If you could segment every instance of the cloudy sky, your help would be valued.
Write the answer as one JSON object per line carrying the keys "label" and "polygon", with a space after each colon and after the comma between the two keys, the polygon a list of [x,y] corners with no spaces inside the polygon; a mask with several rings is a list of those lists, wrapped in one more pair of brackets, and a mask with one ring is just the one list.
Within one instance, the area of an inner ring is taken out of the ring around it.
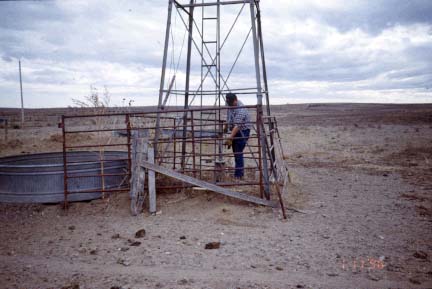
{"label": "cloudy sky", "polygon": [[[268,76],[272,103],[350,102],[405,103],[432,102],[432,0],[353,0],[349,1],[335,0],[262,0],[261,5]],[[110,96],[110,105],[127,105],[131,100],[133,105],[157,105],[167,11],[167,0],[116,1],[0,1],[0,107],[20,107],[18,68],[18,58],[22,63],[23,84],[25,107],[55,107],[72,105],[72,99],[81,99],[90,93],[92,87],[102,94],[106,88]],[[233,61],[250,26],[249,11],[245,8],[221,57],[229,64]],[[248,82],[254,83],[253,76],[248,75],[253,64],[251,48],[247,44],[233,72],[230,85],[248,87]],[[173,54],[169,57],[172,66],[184,58],[185,48],[181,49],[184,32],[180,14],[173,13]],[[228,30],[240,7],[223,10],[222,38]],[[180,61],[177,81],[181,82],[184,61]],[[226,76],[230,67],[228,64],[222,69]],[[253,99],[249,98],[244,102],[253,103]],[[199,74],[200,69],[192,69]]]}

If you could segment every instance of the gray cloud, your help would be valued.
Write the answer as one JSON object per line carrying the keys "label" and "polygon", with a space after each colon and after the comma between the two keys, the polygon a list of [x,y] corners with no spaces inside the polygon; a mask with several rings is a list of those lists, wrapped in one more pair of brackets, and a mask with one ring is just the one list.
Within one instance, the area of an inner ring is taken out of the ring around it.
{"label": "gray cloud", "polygon": [[[268,73],[271,86],[271,95],[279,102],[301,101],[330,100],[358,101],[362,99],[359,95],[366,93],[375,97],[371,101],[400,101],[406,96],[406,102],[432,101],[428,87],[432,87],[432,19],[432,3],[428,0],[402,1],[393,0],[369,1],[354,0],[350,1],[335,0],[330,2],[315,0],[275,0],[261,2]],[[101,87],[107,84],[115,100],[134,96],[136,104],[155,104],[159,81],[166,20],[167,1],[20,1],[16,2],[0,2],[0,106],[16,105],[6,95],[17,94],[17,60],[22,58],[26,97],[39,99],[56,95],[57,104],[70,104],[68,99],[87,94],[91,83]],[[222,56],[223,62],[222,73],[226,76],[246,34],[249,30],[249,12],[246,6],[241,21],[226,44]],[[230,82],[235,86],[247,81],[246,87],[254,82],[253,50],[249,42],[238,61]],[[172,35],[176,40],[176,54],[171,60],[176,63],[184,34],[182,22],[177,14],[173,20],[173,25],[178,31]],[[223,30],[227,31],[239,9],[224,11]],[[195,85],[200,74],[200,62],[194,61],[193,72]],[[48,101],[27,101],[36,106],[53,104]],[[179,69],[184,71],[185,47]],[[178,75],[178,86],[182,85],[185,76]]]}
{"label": "gray cloud", "polygon": [[[303,20],[309,18],[317,19],[321,23],[336,27],[341,31],[347,31],[358,28],[373,34],[379,33],[383,30],[396,25],[407,25],[416,23],[431,24],[432,4],[429,0],[412,0],[408,1],[392,0],[366,1],[361,0],[343,1],[332,1],[338,4],[332,7],[332,3],[325,5],[317,5],[317,1],[304,1],[294,0],[286,3],[285,12],[291,17]],[[265,2],[261,5],[271,10],[270,3],[266,6]],[[302,1],[306,5],[299,5]],[[278,5],[275,5],[276,10]]]}

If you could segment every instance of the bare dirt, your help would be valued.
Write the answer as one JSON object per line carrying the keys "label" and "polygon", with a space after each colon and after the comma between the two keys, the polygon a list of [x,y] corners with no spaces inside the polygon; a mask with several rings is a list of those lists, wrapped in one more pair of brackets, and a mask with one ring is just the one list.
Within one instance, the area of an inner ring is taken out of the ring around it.
{"label": "bare dirt", "polygon": [[[432,288],[432,105],[311,104],[277,106],[273,107],[284,141],[285,157],[290,169],[291,183],[284,197],[289,207],[287,220],[282,220],[280,211],[248,204],[203,191],[185,191],[178,193],[158,192],[158,214],[154,216],[144,213],[136,217],[130,216],[128,195],[120,193],[105,199],[73,204],[67,212],[58,205],[0,204],[0,288]],[[0,156],[41,152],[61,151],[61,132],[56,123],[63,110],[30,110],[31,120],[24,129],[9,129],[7,142],[0,129]],[[18,111],[3,109],[0,114],[11,119],[11,126],[19,124]],[[141,228],[145,233],[135,236]]]}

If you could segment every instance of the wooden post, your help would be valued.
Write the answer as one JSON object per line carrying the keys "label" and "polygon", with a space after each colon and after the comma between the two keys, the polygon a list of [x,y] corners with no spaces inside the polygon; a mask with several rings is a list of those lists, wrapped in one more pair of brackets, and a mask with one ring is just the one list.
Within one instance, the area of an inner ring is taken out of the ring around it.
{"label": "wooden post", "polygon": [[148,147],[145,139],[141,138],[134,137],[132,140],[132,159],[131,182],[131,188],[130,192],[131,202],[131,212],[134,216],[140,213],[142,210],[144,202],[146,196],[144,191],[145,183],[145,170],[142,166],[142,162],[146,159]]}
{"label": "wooden post", "polygon": [[[148,183],[149,193],[149,211],[152,215],[156,214],[156,188],[155,175],[155,171],[150,169],[148,171],[148,179],[149,185]],[[154,147],[150,146],[147,152],[148,162],[152,164],[154,164]]]}

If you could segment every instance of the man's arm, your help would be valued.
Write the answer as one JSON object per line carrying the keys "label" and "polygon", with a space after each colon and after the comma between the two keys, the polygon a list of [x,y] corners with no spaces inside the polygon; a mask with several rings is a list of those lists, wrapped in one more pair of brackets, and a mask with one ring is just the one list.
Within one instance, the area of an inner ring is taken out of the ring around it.
{"label": "man's arm", "polygon": [[238,126],[236,125],[235,125],[230,135],[230,139],[233,139],[235,136],[240,130]]}

